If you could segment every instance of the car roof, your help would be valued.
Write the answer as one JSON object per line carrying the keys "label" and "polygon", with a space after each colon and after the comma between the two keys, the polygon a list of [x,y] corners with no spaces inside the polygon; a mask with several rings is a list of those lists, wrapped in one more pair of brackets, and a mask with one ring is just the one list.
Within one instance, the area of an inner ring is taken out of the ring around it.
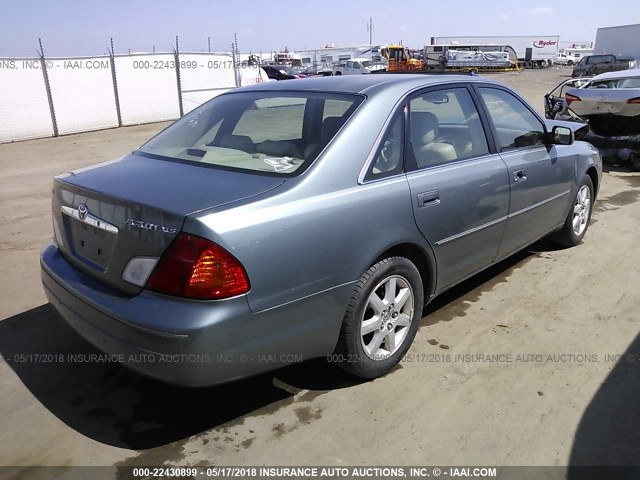
{"label": "car roof", "polygon": [[433,74],[386,74],[381,74],[320,77],[306,78],[300,81],[281,83],[262,83],[239,88],[234,91],[290,91],[309,92],[316,91],[320,92],[341,93],[361,94],[393,88],[403,85],[407,91],[424,86],[443,84],[454,82],[482,82],[500,84],[490,79],[467,75]]}
{"label": "car roof", "polygon": [[622,79],[640,77],[640,69],[629,69],[627,70],[615,71],[603,73],[595,76],[592,79],[592,81],[595,81],[611,79]]}

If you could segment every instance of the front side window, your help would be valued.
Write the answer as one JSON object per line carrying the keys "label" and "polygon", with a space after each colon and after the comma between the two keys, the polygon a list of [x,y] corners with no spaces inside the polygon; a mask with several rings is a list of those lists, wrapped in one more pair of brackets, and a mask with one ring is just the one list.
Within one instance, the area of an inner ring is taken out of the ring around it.
{"label": "front side window", "polygon": [[364,98],[356,95],[327,94],[311,92],[303,94],[263,92],[244,92],[222,95],[213,99],[185,116],[141,147],[136,153],[161,159],[197,163],[226,168],[285,175],[298,173],[314,160],[349,118]]}
{"label": "front side window", "polygon": [[496,143],[499,151],[506,151],[517,148],[541,145],[545,143],[545,132],[543,124],[527,107],[522,101],[510,93],[500,89],[483,87],[478,89],[485,104],[496,131]]}
{"label": "front side window", "polygon": [[410,100],[409,133],[409,139],[418,169],[458,160],[490,153],[484,130],[474,103],[468,90],[462,87],[432,91],[418,96]]}

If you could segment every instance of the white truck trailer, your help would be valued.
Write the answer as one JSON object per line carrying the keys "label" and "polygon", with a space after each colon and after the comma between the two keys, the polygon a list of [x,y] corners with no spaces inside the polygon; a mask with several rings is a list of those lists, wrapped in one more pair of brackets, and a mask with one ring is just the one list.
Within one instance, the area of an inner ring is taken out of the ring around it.
{"label": "white truck trailer", "polygon": [[555,62],[559,52],[559,35],[541,35],[537,36],[463,36],[441,37],[431,37],[431,45],[471,45],[475,44],[482,45],[510,45],[515,51],[518,59],[522,66],[533,67],[539,67],[550,66]]}
{"label": "white truck trailer", "polygon": [[603,54],[614,54],[616,58],[635,59],[640,59],[640,24],[598,28],[596,38],[593,55]]}

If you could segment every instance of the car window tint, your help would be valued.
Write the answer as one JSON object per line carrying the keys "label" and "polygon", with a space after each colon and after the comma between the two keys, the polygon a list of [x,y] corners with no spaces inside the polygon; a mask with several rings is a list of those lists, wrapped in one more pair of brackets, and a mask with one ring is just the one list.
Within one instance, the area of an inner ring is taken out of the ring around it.
{"label": "car window tint", "polygon": [[630,78],[626,79],[621,79],[618,85],[618,88],[640,88],[640,78]]}
{"label": "car window tint", "polygon": [[306,98],[282,97],[257,99],[241,116],[232,133],[234,135],[247,135],[255,144],[266,141],[291,140],[301,139],[303,119],[306,102]]}
{"label": "car window tint", "polygon": [[456,160],[487,154],[489,151],[485,133],[476,108],[468,90],[460,87],[456,88],[432,91],[413,98],[410,102],[410,127],[409,138],[418,169]]}
{"label": "car window tint", "polygon": [[[332,139],[363,100],[362,96],[311,92],[295,94],[284,92],[246,92],[220,95],[189,113],[141,147],[136,153],[159,157],[163,160],[174,160],[272,174],[293,175],[305,169]],[[339,113],[322,119],[322,113]],[[321,111],[323,104],[330,109],[326,112]]]}
{"label": "car window tint", "polygon": [[404,117],[399,111],[387,130],[374,159],[364,179],[369,180],[384,178],[402,172],[403,169]]}
{"label": "car window tint", "polygon": [[328,99],[324,101],[323,120],[329,117],[342,117],[352,105],[352,102],[350,101],[335,99]]}
{"label": "car window tint", "polygon": [[545,137],[543,124],[525,105],[521,100],[506,91],[494,88],[480,88],[479,90],[495,127],[497,136],[496,141],[499,152],[516,148],[527,147],[544,144]]}

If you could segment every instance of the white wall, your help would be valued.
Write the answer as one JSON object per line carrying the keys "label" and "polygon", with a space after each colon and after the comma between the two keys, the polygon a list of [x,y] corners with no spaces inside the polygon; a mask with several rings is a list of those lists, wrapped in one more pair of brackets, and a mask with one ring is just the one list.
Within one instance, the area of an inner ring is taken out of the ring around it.
{"label": "white wall", "polygon": [[0,121],[0,143],[42,137],[53,136],[53,130],[50,112],[45,87],[43,73],[40,68],[40,61],[13,59],[0,59]]}
{"label": "white wall", "polygon": [[231,55],[219,54],[198,54],[189,53],[180,55],[180,69],[183,112],[187,113],[201,104],[222,93],[236,87],[236,83],[233,65],[233,59]]}
{"label": "white wall", "polygon": [[111,69],[109,57],[95,57],[91,58],[61,59],[51,59],[51,67],[48,71],[52,97],[59,133],[66,134],[118,126],[117,114]]}
{"label": "white wall", "polygon": [[177,83],[174,55],[170,54],[143,54],[145,55],[115,56],[115,63],[122,120],[124,125],[128,125],[173,119],[179,117],[179,109]]}
{"label": "white wall", "polygon": [[[89,57],[85,58],[59,58],[46,60],[52,99],[59,134],[68,134],[118,126],[117,105],[110,57]],[[116,79],[122,124],[129,125],[176,119],[180,114],[175,55],[170,53],[151,54],[116,55],[115,60]],[[0,143],[52,136],[54,131],[40,59],[20,59],[0,58]],[[217,95],[237,87],[232,55],[221,53],[185,53],[179,55],[181,97],[184,114]],[[260,67],[247,67],[246,62],[237,67],[240,85],[248,85],[269,80]]]}

